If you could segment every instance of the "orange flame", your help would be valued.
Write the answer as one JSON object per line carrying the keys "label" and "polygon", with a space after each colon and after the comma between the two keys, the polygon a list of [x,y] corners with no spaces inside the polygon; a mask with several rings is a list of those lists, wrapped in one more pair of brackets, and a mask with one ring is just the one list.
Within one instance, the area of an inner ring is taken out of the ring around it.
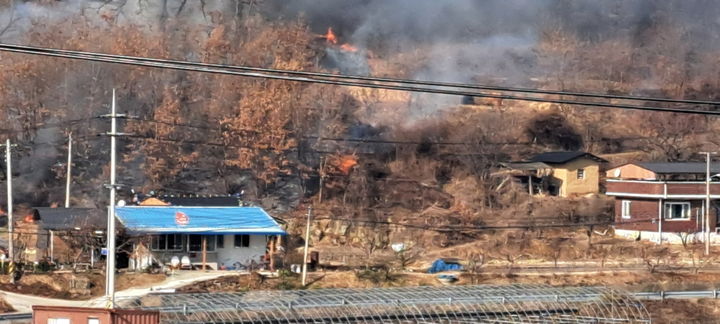
{"label": "orange flame", "polygon": [[330,28],[329,26],[327,33],[323,36],[326,40],[329,43],[333,44],[337,44],[337,37],[334,33],[331,26]]}
{"label": "orange flame", "polygon": [[[338,39],[337,35],[333,31],[332,27],[328,27],[327,33],[325,35],[321,35],[320,37],[326,39],[327,44],[337,45],[338,43]],[[348,43],[345,43],[339,46],[340,50],[347,52],[357,52],[358,48]]]}
{"label": "orange flame", "polygon": [[357,48],[350,44],[346,43],[340,46],[340,49],[347,52],[357,52],[358,50]]}
{"label": "orange flame", "polygon": [[357,158],[354,156],[350,155],[346,155],[341,158],[340,166],[339,164],[338,168],[339,170],[346,175],[349,174],[353,167],[357,165],[358,163]]}

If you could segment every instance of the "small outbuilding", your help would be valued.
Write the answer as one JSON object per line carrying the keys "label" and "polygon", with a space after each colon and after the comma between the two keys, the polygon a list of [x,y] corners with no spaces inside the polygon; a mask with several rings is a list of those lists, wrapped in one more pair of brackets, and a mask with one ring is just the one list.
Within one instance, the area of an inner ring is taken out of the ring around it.
{"label": "small outbuilding", "polygon": [[160,312],[156,310],[139,310],[117,309],[77,307],[45,306],[33,306],[33,324],[40,324],[107,324],[121,323],[126,324],[156,324],[160,323]]}
{"label": "small outbuilding", "polygon": [[553,196],[570,197],[598,193],[601,165],[608,161],[587,152],[566,152],[547,152],[536,155],[526,161],[505,163],[503,165],[510,173],[522,183],[528,185],[529,194],[545,194]]}

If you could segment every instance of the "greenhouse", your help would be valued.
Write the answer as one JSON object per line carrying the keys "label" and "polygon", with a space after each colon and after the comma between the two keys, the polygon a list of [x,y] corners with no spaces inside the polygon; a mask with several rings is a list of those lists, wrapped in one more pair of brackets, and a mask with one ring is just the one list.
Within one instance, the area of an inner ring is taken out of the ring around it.
{"label": "greenhouse", "polygon": [[160,310],[162,323],[373,323],[638,323],[650,323],[648,312],[639,301],[625,293],[610,288],[598,287],[553,287],[541,285],[480,285],[475,286],[418,287],[357,289],[324,289],[281,291],[256,291],[232,293],[176,294],[146,296],[141,298],[123,301],[122,305],[126,308]]}

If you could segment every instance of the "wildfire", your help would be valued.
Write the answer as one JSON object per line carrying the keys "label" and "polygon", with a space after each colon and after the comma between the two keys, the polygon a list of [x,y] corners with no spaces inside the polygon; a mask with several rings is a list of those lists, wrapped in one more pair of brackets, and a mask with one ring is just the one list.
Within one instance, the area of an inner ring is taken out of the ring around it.
{"label": "wildfire", "polygon": [[339,165],[338,168],[341,172],[345,174],[349,174],[353,167],[357,165],[358,163],[357,158],[354,156],[350,155],[346,155],[341,157],[341,160]]}
{"label": "wildfire", "polygon": [[345,43],[340,46],[341,51],[342,50],[348,52],[357,52],[358,50],[357,48],[347,43]]}
{"label": "wildfire", "polygon": [[[333,45],[337,45],[338,43],[338,37],[333,31],[332,27],[328,27],[327,33],[323,35],[319,36],[325,39],[327,43]],[[339,46],[340,50],[347,52],[357,52],[358,48],[348,43],[343,43],[343,44]]]}
{"label": "wildfire", "polygon": [[331,26],[330,28],[329,26],[327,33],[323,36],[329,44],[337,44],[337,37],[334,33]]}

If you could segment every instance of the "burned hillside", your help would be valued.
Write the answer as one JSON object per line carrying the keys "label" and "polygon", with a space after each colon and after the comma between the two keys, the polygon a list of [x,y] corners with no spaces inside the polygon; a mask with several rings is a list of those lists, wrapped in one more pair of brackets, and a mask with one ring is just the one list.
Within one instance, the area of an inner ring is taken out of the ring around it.
{"label": "burned hillside", "polygon": [[[410,93],[392,90],[356,88],[88,62],[3,53],[0,62],[0,99],[2,132],[22,146],[17,150],[16,200],[38,206],[63,201],[67,137],[71,131],[75,140],[73,206],[102,207],[108,203],[103,185],[108,180],[108,138],[97,136],[108,131],[109,122],[95,117],[107,113],[112,88],[117,90],[119,110],[133,117],[122,121],[122,160],[119,171],[123,199],[132,199],[133,191],[175,194],[243,194],[245,200],[261,204],[284,218],[300,217],[309,204],[336,229],[317,235],[339,241],[346,232],[376,230],[378,245],[386,245],[391,234],[452,226],[483,226],[559,220],[580,223],[608,215],[604,202],[577,201],[558,207],[556,201],[535,202],[521,187],[495,173],[503,161],[516,161],[546,150],[582,150],[596,153],[638,152],[656,160],[681,160],[702,146],[717,144],[717,122],[707,117],[665,113],[661,114],[513,100]],[[605,2],[549,0],[532,2],[462,1],[452,5],[431,1],[351,1],[344,4],[273,1],[160,1],[0,1],[0,41],[77,50],[254,67],[515,86],[572,91],[716,100],[719,87],[715,62],[720,42],[710,31],[720,6],[701,1],[609,1]],[[441,245],[472,239],[472,233],[439,233]],[[349,237],[358,244],[371,239],[359,234]],[[391,222],[407,225],[403,230],[391,227]],[[614,98],[602,103],[623,103]],[[706,10],[694,10],[700,2]]]}

